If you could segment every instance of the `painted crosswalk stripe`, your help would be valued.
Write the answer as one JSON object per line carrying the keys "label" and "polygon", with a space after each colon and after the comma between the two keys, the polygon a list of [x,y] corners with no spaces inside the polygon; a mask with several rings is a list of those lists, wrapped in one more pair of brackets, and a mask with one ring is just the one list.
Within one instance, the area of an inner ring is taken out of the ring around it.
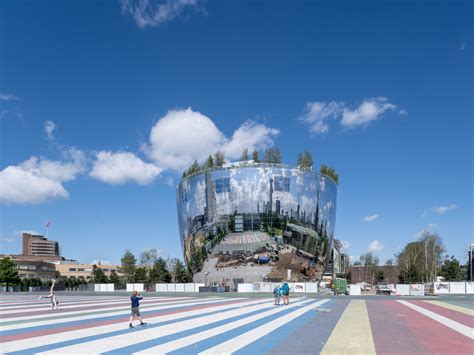
{"label": "painted crosswalk stripe", "polygon": [[452,310],[469,315],[470,316],[474,316],[474,309],[471,309],[456,305],[454,305],[449,303],[437,301],[423,301],[425,302]]}
{"label": "painted crosswalk stripe", "polygon": [[[130,308],[121,308],[116,309],[96,310],[93,312],[86,312],[81,315],[70,316],[60,315],[52,317],[47,317],[36,320],[36,319],[30,322],[24,321],[18,323],[12,322],[2,322],[4,325],[0,327],[0,340],[4,338],[5,335],[28,331],[33,331],[39,329],[44,329],[47,325],[61,326],[61,323],[66,323],[70,325],[74,325],[84,323],[88,320],[97,320],[103,319],[107,320],[130,314]],[[225,300],[219,299],[200,300],[196,299],[196,300],[183,303],[176,303],[164,305],[158,304],[143,306],[141,310],[143,315],[146,317],[147,315],[157,311],[176,309],[183,309],[187,307],[202,304],[222,303]],[[236,302],[241,299],[225,299],[226,302]]]}
{"label": "painted crosswalk stripe", "polygon": [[[268,311],[264,312],[232,322],[197,333],[193,334],[189,336],[172,341],[134,353],[136,354],[157,353],[166,353],[177,350],[184,347],[224,333],[269,316],[277,315],[283,311],[286,311],[306,303],[314,301],[312,300],[305,300],[300,304],[296,303],[296,304],[285,307],[274,308]],[[314,303],[309,307],[313,308],[318,306],[328,301],[329,300],[324,300]],[[259,331],[259,334],[265,335]]]}
{"label": "painted crosswalk stripe", "polygon": [[464,335],[469,338],[474,340],[474,329],[443,316],[411,303],[403,300],[398,300],[398,302],[426,316],[458,332],[459,333]]}
{"label": "painted crosswalk stripe", "polygon": [[[152,339],[192,329],[199,325],[204,325],[214,323],[228,318],[234,316],[240,315],[264,308],[268,306],[268,300],[260,300],[249,301],[249,305],[231,310],[226,310],[227,306],[221,308],[222,312],[209,315],[205,315],[192,319],[175,322],[161,326],[157,326],[152,323],[163,319],[150,319],[150,326],[138,329],[133,332],[133,337],[131,337],[130,332],[110,337],[72,346],[62,347],[56,350],[47,353],[98,352],[102,353],[112,351],[132,345],[148,341]],[[251,305],[253,303],[256,305]]]}
{"label": "painted crosswalk stripe", "polygon": [[[78,344],[81,345],[90,341],[103,340],[107,341],[107,337],[111,337],[120,334],[126,334],[130,337],[130,331],[128,328],[128,316],[125,321],[110,323],[100,326],[87,327],[69,331],[61,334],[61,341],[58,343],[58,335],[53,333],[48,335],[38,337],[34,339],[35,345],[34,352],[40,352],[45,350],[40,348],[46,346],[49,350]],[[150,326],[156,329],[156,325],[168,322],[174,322],[180,319],[193,318],[201,315],[214,313],[231,308],[239,309],[264,301],[260,300],[250,300],[246,302],[240,300],[236,302],[228,302],[217,304],[202,304],[198,306],[183,310],[183,312],[171,311],[167,314],[158,315],[154,317],[146,318],[146,321],[151,322]],[[31,339],[26,339],[3,344],[6,346],[2,350],[11,352],[15,351],[26,350],[30,352],[31,344]]]}
{"label": "painted crosswalk stripe", "polygon": [[376,354],[368,313],[365,301],[361,300],[352,300],[349,304],[339,320],[327,341],[321,353],[322,354]]}

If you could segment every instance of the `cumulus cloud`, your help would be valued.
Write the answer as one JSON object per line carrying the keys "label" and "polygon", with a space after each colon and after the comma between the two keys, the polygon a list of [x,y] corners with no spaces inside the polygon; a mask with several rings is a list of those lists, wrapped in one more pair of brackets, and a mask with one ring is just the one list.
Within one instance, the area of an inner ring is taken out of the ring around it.
{"label": "cumulus cloud", "polygon": [[148,145],[143,146],[143,151],[162,169],[169,169],[181,172],[191,164],[195,159],[201,162],[205,160],[209,154],[213,154],[218,150],[222,150],[228,158],[237,158],[246,146],[250,150],[254,148],[263,149],[273,144],[273,139],[280,131],[251,121],[246,122],[234,132],[231,139],[226,138],[210,118],[189,108],[181,110],[171,110],[155,124],[151,131]]}
{"label": "cumulus cloud", "polygon": [[384,248],[384,247],[378,240],[374,240],[369,246],[367,250],[369,252],[379,252],[383,250]]}
{"label": "cumulus cloud", "polygon": [[44,130],[48,140],[54,140],[54,136],[53,131],[54,131],[56,126],[54,122],[49,120],[48,120],[44,122]]}
{"label": "cumulus cloud", "polygon": [[329,127],[330,119],[337,119],[343,127],[348,129],[360,126],[365,126],[374,121],[382,117],[384,113],[389,110],[397,110],[401,116],[407,115],[406,110],[398,109],[395,104],[389,102],[387,98],[383,97],[373,97],[363,101],[358,107],[352,108],[344,102],[331,101],[327,102],[322,101],[308,102],[305,107],[302,116],[298,119],[307,124],[312,135],[328,133]]}
{"label": "cumulus cloud", "polygon": [[171,21],[185,12],[189,10],[198,10],[205,13],[204,9],[200,6],[202,2],[201,0],[167,0],[163,1],[149,0],[120,0],[121,8],[123,14],[131,15],[138,26],[142,28],[148,27],[157,27],[164,23]]}
{"label": "cumulus cloud", "polygon": [[128,152],[119,152],[115,153],[108,151],[101,151],[96,153],[96,159],[89,174],[91,177],[104,182],[116,185],[123,184],[127,182],[132,181],[142,185],[148,184],[154,180],[156,176],[160,174],[161,169],[150,163],[146,163],[135,155]]}
{"label": "cumulus cloud", "polygon": [[350,247],[351,246],[350,242],[345,240],[341,240],[341,244],[342,250],[347,251]]}
{"label": "cumulus cloud", "polygon": [[389,102],[387,98],[383,97],[378,97],[376,98],[371,98],[363,101],[359,107],[353,110],[346,108],[343,111],[341,125],[347,128],[352,128],[358,126],[363,126],[369,124],[369,123],[378,119],[382,116],[385,111],[390,110],[395,110],[397,106]]}
{"label": "cumulus cloud", "polygon": [[304,123],[308,124],[311,134],[320,134],[328,132],[329,126],[327,120],[330,118],[336,119],[342,113],[344,108],[344,104],[340,102],[330,101],[332,102],[308,102],[305,107],[303,114],[299,119]]}
{"label": "cumulus cloud", "polygon": [[0,93],[0,101],[19,101],[22,100],[18,97],[14,95],[4,93]]}
{"label": "cumulus cloud", "polygon": [[439,214],[443,214],[449,211],[453,210],[457,208],[457,205],[453,204],[451,204],[447,206],[435,206],[431,208],[431,212],[432,211]]}
{"label": "cumulus cloud", "polygon": [[0,171],[0,202],[7,204],[36,204],[58,198],[68,198],[69,194],[61,183],[75,179],[77,175],[83,173],[85,168],[84,163],[84,154],[80,151],[74,148],[64,153],[68,156],[69,161],[65,162],[61,161],[51,161],[41,157],[32,156],[31,158],[16,166],[9,166]]}
{"label": "cumulus cloud", "polygon": [[369,223],[375,221],[379,216],[379,214],[375,214],[373,215],[369,215],[364,217],[363,220],[364,222]]}

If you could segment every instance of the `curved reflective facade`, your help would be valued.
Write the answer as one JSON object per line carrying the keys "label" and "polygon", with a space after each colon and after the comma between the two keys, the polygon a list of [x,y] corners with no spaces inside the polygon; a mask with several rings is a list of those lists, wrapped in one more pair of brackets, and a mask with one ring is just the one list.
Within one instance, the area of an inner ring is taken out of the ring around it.
{"label": "curved reflective facade", "polygon": [[197,281],[203,282],[203,275],[210,280],[231,279],[236,278],[245,282],[286,279],[290,268],[292,281],[312,281],[321,279],[330,256],[333,240],[335,224],[337,187],[333,180],[318,173],[284,165],[243,162],[226,165],[222,168],[203,172],[184,178],[177,187],[177,207],[180,235],[185,261]]}

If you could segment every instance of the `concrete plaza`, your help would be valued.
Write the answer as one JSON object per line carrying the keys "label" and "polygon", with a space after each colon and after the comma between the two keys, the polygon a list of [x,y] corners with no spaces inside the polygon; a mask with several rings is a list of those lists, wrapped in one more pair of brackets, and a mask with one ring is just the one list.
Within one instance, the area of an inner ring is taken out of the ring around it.
{"label": "concrete plaza", "polygon": [[48,300],[38,301],[39,294],[0,294],[0,349],[2,353],[125,353],[174,353],[178,354],[211,353],[261,354],[265,353],[308,354],[319,353],[346,354],[418,354],[423,353],[456,354],[474,354],[474,309],[472,297],[422,298],[380,297],[376,296],[358,297],[292,297],[290,305],[273,306],[273,299],[267,296],[248,297],[235,294],[227,296],[167,295],[145,294],[140,308],[147,325],[128,329],[130,306],[129,298],[126,294],[116,295],[70,294],[58,292],[59,310],[51,310]]}

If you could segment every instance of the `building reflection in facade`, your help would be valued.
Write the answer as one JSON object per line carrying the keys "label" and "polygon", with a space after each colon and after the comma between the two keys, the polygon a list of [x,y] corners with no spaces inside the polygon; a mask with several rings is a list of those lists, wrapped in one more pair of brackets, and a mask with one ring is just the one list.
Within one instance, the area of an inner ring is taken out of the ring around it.
{"label": "building reflection in facade", "polygon": [[331,253],[335,225],[337,186],[333,180],[318,173],[284,165],[246,162],[227,164],[221,168],[203,172],[184,178],[177,187],[177,207],[180,235],[185,261],[189,269],[195,274],[202,270],[206,262],[213,259],[216,269],[228,267],[236,271],[230,276],[235,277],[240,268],[250,263],[257,267],[263,265],[272,270],[267,277],[275,279],[282,278],[288,268],[293,269],[292,280],[317,280],[321,278]]}

